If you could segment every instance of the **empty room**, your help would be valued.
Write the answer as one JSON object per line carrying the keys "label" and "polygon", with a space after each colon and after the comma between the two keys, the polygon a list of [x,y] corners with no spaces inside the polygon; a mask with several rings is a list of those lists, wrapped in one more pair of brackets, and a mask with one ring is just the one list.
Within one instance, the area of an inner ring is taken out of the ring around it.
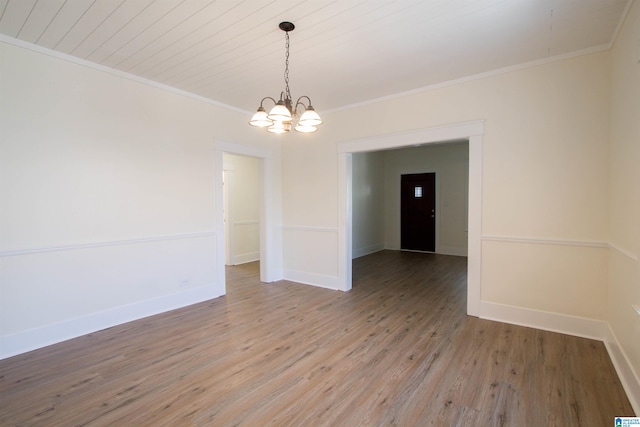
{"label": "empty room", "polygon": [[640,414],[640,5],[639,0],[422,0],[418,1],[190,0],[0,0],[0,425],[58,426],[77,425],[485,426],[489,425],[572,426],[630,425]]}

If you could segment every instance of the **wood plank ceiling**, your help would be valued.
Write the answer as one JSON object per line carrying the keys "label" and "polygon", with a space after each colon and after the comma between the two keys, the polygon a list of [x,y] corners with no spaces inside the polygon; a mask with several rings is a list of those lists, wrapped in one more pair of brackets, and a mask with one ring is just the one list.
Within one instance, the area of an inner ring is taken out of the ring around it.
{"label": "wood plank ceiling", "polygon": [[605,48],[610,45],[632,0],[243,0],[0,0],[0,41],[10,41],[27,47],[33,44],[181,89],[243,110],[254,111],[263,96],[277,97],[284,86],[284,33],[278,29],[278,23],[287,19],[297,26],[291,34],[290,82],[293,97],[309,95],[318,111],[337,108],[476,74],[583,50]]}

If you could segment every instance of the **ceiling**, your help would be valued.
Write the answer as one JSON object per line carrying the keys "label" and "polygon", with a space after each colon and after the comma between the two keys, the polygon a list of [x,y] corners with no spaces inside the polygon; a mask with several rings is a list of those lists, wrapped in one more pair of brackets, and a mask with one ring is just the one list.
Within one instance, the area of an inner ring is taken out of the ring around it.
{"label": "ceiling", "polygon": [[263,96],[277,97],[284,88],[285,35],[277,26],[282,21],[292,21],[297,27],[290,34],[290,86],[293,97],[308,95],[319,112],[351,105],[485,72],[581,51],[609,47],[632,0],[243,0],[0,0],[0,34],[171,86],[242,110],[255,111]]}

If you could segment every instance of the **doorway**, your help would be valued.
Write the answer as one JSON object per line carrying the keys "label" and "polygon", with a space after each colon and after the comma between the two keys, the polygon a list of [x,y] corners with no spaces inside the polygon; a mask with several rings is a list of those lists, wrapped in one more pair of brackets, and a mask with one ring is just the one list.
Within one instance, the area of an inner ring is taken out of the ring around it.
{"label": "doorway", "polygon": [[343,141],[338,144],[338,188],[339,192],[338,245],[338,278],[341,290],[348,291],[352,286],[352,201],[352,154],[443,142],[466,139],[469,143],[468,211],[467,306],[467,315],[480,316],[481,276],[481,255],[482,243],[481,239],[482,217],[482,150],[484,130],[484,121],[472,121],[450,125],[388,135],[383,135]]}
{"label": "doorway", "polygon": [[273,185],[273,150],[221,140],[214,140],[214,169],[220,172],[215,174],[215,192],[214,196],[216,233],[216,257],[217,285],[222,288],[220,294],[224,294],[226,290],[225,263],[225,242],[223,174],[224,166],[223,158],[225,153],[254,157],[259,160],[259,214],[260,278],[262,282],[269,283],[281,279],[281,263],[276,255],[279,247],[274,236],[274,225],[278,220],[273,205],[274,194]]}
{"label": "doorway", "polygon": [[236,265],[260,260],[260,160],[256,157],[227,153],[223,153],[223,175],[224,211],[223,217],[225,228],[225,265]]}
{"label": "doorway", "polygon": [[405,174],[401,176],[401,250],[406,250],[426,252],[435,252],[436,230],[436,215],[435,204],[436,178],[435,173],[420,173],[416,174]]}

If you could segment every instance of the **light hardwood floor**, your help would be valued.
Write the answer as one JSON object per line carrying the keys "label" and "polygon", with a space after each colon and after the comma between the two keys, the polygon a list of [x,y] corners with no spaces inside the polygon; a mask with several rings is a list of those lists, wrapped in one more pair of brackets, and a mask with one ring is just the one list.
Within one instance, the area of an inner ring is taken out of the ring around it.
{"label": "light hardwood floor", "polygon": [[352,292],[344,293],[287,282],[259,284],[257,263],[228,268],[228,294],[218,299],[104,330],[50,347],[0,361],[0,425],[90,426],[229,426],[358,426],[362,425],[439,426],[613,426],[613,417],[634,414],[604,347],[600,342],[465,316],[467,258],[385,251],[354,260]]}

